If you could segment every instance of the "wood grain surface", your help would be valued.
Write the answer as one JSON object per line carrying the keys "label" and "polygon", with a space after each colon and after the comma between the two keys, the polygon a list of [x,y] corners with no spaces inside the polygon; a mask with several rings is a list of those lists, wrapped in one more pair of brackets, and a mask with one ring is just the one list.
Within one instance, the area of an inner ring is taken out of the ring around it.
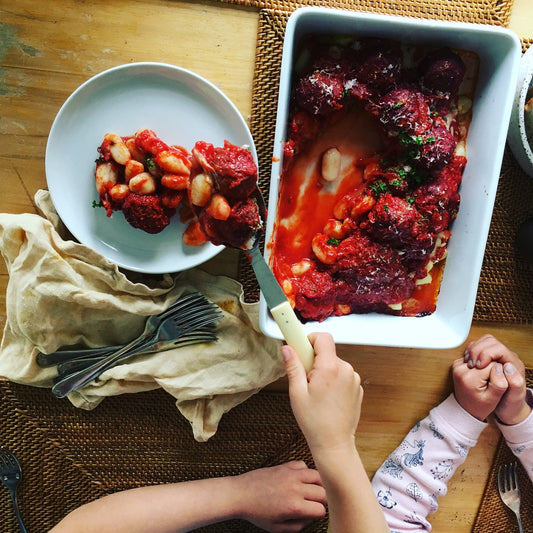
{"label": "wood grain surface", "polygon": [[[50,0],[46,2],[0,0],[0,206],[2,212],[15,213],[34,212],[33,197],[37,189],[46,188],[44,165],[47,136],[55,116],[64,101],[80,84],[99,72],[120,64],[141,61],[169,62],[194,71],[217,85],[235,104],[247,120],[250,114],[258,15],[256,10],[217,3],[152,0],[124,0],[106,1]],[[449,371],[451,362],[462,353],[464,346],[451,350],[433,351],[361,346],[339,346],[339,353],[361,373],[365,389],[364,408],[357,439],[368,473],[372,474],[412,426],[451,391]],[[431,519],[435,531],[465,533],[471,530],[498,439],[497,429],[491,424],[449,486],[449,494],[440,500],[440,509]],[[530,325],[512,326],[474,323],[469,338],[474,339],[487,332],[492,333],[520,355],[528,367],[533,366],[533,329]],[[533,6],[529,0],[516,0],[510,26],[523,38],[533,37]],[[207,270],[228,275],[236,275],[237,255],[229,250],[207,264]],[[5,295],[8,277],[5,265],[0,263],[0,326],[5,324]],[[286,382],[281,380],[271,386],[276,390],[286,390]]]}

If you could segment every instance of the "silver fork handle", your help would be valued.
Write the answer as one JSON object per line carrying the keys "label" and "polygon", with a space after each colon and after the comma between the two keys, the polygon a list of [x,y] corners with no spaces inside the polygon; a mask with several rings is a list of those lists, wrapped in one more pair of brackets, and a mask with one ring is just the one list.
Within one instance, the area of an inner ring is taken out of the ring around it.
{"label": "silver fork handle", "polygon": [[[123,354],[121,360],[134,355],[139,356],[152,354],[158,352],[162,352],[170,349],[183,347],[201,343],[213,342],[217,340],[217,335],[211,329],[206,329],[195,333],[186,335],[177,339],[166,341],[160,341],[146,349],[137,348],[134,352]],[[78,358],[62,362],[57,364],[58,373],[58,377],[55,382],[61,381],[66,375],[83,370],[96,361],[101,361],[106,355],[101,356]]]}
{"label": "silver fork handle", "polygon": [[130,351],[117,356],[108,357],[104,356],[99,358],[91,364],[88,363],[60,378],[52,388],[52,391],[55,396],[61,398],[74,391],[80,388],[91,381],[95,379],[122,359],[141,353],[145,353],[155,341],[150,340]]}
{"label": "silver fork handle", "polygon": [[23,533],[27,533],[27,531],[23,523],[18,506],[16,494],[17,493],[13,490],[9,490],[10,494],[14,511],[16,517],[21,531]]}
{"label": "silver fork handle", "polygon": [[102,360],[98,360],[93,364],[80,371],[67,376],[52,387],[52,392],[56,397],[61,398],[78,389],[96,378],[113,365],[117,361],[127,354],[128,356],[143,350],[152,339],[148,341],[144,338],[139,338],[125,346],[121,349]]}
{"label": "silver fork handle", "polygon": [[517,518],[519,530],[519,533],[524,533],[524,531],[520,513],[520,511],[519,509],[515,511],[515,514]]}
{"label": "silver fork handle", "polygon": [[80,358],[104,356],[104,355],[112,353],[124,347],[126,345],[117,345],[115,346],[109,346],[97,348],[91,348],[75,350],[61,350],[48,354],[39,352],[36,359],[37,363],[40,367],[48,367],[53,365]]}

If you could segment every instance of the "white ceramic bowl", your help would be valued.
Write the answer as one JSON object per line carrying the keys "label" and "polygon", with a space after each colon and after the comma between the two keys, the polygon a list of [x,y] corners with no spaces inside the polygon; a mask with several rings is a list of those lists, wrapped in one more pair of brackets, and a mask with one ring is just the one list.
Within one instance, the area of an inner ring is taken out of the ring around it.
{"label": "white ceramic bowl", "polygon": [[[471,326],[478,284],[503,156],[521,54],[521,46],[518,37],[507,29],[490,26],[395,17],[311,7],[299,9],[292,14],[287,24],[283,51],[267,229],[267,243],[272,235],[276,215],[279,179],[281,174],[283,146],[286,136],[292,73],[293,51],[303,35],[310,33],[333,34],[349,34],[364,37],[379,37],[421,45],[446,46],[475,52],[479,56],[480,68],[473,105],[473,115],[467,139],[467,162],[460,191],[462,200],[458,215],[453,225],[447,260],[435,313],[424,317],[400,317],[373,313],[331,317],[321,322],[308,322],[303,326],[307,332],[322,331],[331,333],[337,343],[444,349],[455,347],[464,342]],[[282,338],[278,327],[270,315],[263,299],[260,301],[260,327],[267,336]]]}
{"label": "white ceramic bowl", "polygon": [[529,176],[533,177],[533,148],[531,142],[532,135],[527,135],[524,109],[526,102],[526,96],[530,88],[533,87],[533,46],[530,46],[524,55],[522,56],[512,111],[508,137],[508,142],[513,154],[522,168]]}
{"label": "white ceramic bowl", "polygon": [[106,133],[115,133],[122,136],[132,135],[141,128],[151,128],[165,143],[182,145],[190,151],[197,141],[206,141],[221,147],[226,139],[236,145],[248,145],[256,161],[257,157],[253,140],[246,122],[234,104],[213,84],[191,71],[172,65],[161,63],[144,62],[121,65],[102,72],[89,79],[73,92],[60,109],[54,121],[48,139],[45,163],[47,184],[55,207],[63,222],[77,239],[119,266],[132,271],[153,274],[176,272],[194,267],[212,258],[225,248],[208,243],[198,246],[188,246],[183,243],[182,237],[185,226],[175,214],[168,226],[159,234],[148,234],[129,225],[121,211],[114,212],[111,218],[106,217],[105,210],[92,208],[92,201],[99,201],[94,179],[96,153]]}

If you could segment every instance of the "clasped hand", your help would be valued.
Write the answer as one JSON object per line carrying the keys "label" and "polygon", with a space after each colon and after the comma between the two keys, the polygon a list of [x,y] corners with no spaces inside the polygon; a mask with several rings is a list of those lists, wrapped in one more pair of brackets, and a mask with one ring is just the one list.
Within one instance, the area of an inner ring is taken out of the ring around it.
{"label": "clasped hand", "polygon": [[531,412],[531,408],[526,401],[526,391],[525,366],[516,354],[491,335],[484,335],[479,339],[468,344],[463,357],[454,361],[452,368],[455,396],[460,405],[473,416],[483,421],[493,412],[503,424],[512,425],[522,422]]}

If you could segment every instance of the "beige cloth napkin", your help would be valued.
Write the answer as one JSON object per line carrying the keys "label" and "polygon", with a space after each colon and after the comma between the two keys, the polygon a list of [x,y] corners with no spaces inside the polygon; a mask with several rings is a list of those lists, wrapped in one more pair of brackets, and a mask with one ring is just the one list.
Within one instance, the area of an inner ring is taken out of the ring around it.
{"label": "beige cloth napkin", "polygon": [[149,356],[134,358],[105,372],[97,382],[93,382],[67,396],[74,406],[92,410],[107,396],[145,391],[160,387],[176,398],[176,407],[190,421],[195,439],[202,442],[214,435],[223,414],[284,374],[284,366],[280,354],[280,342],[266,337],[259,332],[257,304],[246,304],[242,298],[242,285],[230,278],[211,275],[197,268],[171,275],[144,277],[128,273],[129,278],[112,263],[90,249],[67,238],[47,191],[40,190],[34,198],[42,216],[31,214],[0,214],[0,248],[9,272],[6,300],[7,315],[0,351],[0,374],[13,382],[51,388],[56,368],[41,369],[36,362],[37,351],[50,353],[64,346],[76,344],[92,346],[123,344],[142,332],[147,316],[161,312],[184,293],[198,290],[223,309],[223,317],[217,324],[218,342],[174,349]]}

